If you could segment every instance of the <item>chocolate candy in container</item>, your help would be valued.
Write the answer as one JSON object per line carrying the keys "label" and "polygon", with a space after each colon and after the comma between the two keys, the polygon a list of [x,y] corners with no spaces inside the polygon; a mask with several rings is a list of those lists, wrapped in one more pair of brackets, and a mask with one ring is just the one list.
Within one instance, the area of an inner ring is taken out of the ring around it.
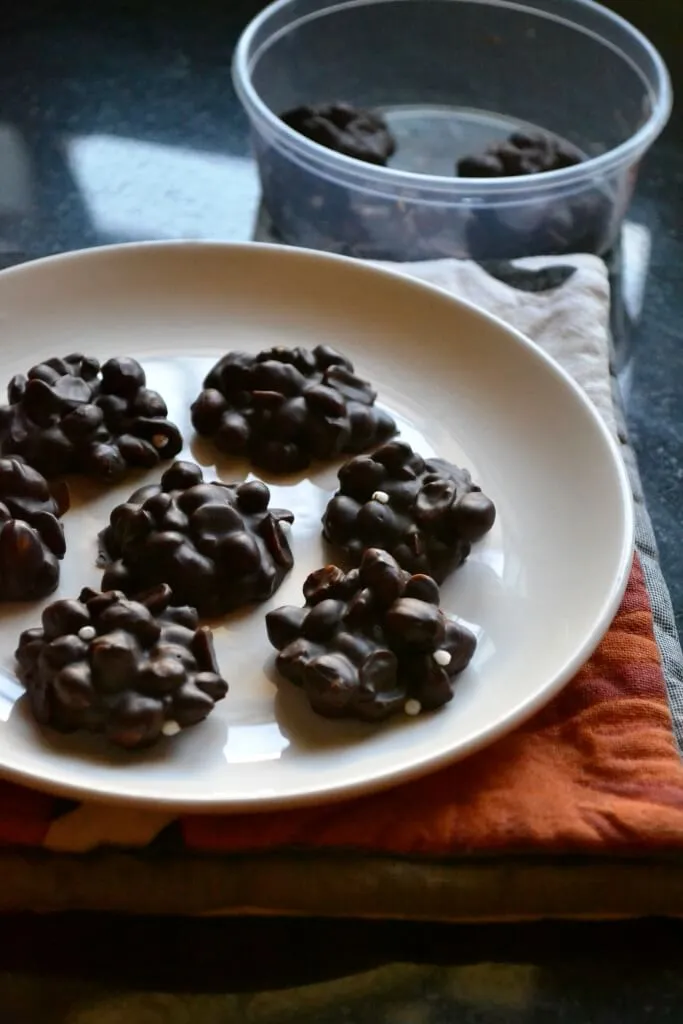
{"label": "chocolate candy in container", "polygon": [[17,457],[0,458],[0,601],[24,601],[41,599],[52,593],[58,585],[60,573],[60,560],[64,557],[66,546],[63,528],[60,518],[69,506],[69,495],[65,485],[57,485],[52,488],[41,474]]}
{"label": "chocolate candy in container", "polygon": [[495,142],[480,153],[463,157],[457,162],[456,169],[459,176],[474,178],[478,177],[493,178],[546,173],[577,165],[584,161],[584,156],[579,149],[568,142],[549,133],[516,131],[502,142]]}
{"label": "chocolate candy in container", "polygon": [[[288,243],[364,257],[399,261],[454,257],[488,260],[548,254],[587,251],[605,254],[616,244],[644,155],[667,122],[672,100],[670,80],[661,58],[642,35],[606,7],[586,0],[486,0],[387,2],[383,0],[282,0],[255,14],[236,46],[233,68],[235,88],[250,121],[265,208],[278,236]],[[396,144],[385,165],[340,140],[339,122],[310,127],[281,118],[283,109],[309,108],[335,97],[381,117]],[[455,176],[453,164],[513,136],[536,139],[541,135],[562,139],[562,154],[530,163],[531,173],[480,175],[481,165],[465,177]],[[578,163],[562,159],[571,147],[585,158]]]}
{"label": "chocolate candy in container", "polygon": [[301,106],[285,112],[280,115],[283,122],[312,141],[358,160],[383,166],[395,150],[395,141],[384,119],[377,112],[359,109],[345,102]]}
{"label": "chocolate candy in container", "polygon": [[[479,216],[470,220],[466,228],[468,248],[474,256],[487,257],[488,238],[495,238],[497,258],[514,258],[527,253],[540,252],[551,256],[574,252],[601,252],[607,247],[612,228],[613,204],[603,191],[586,189],[579,193],[558,197],[545,204],[523,205],[507,209],[482,211]],[[494,143],[479,153],[463,157],[457,163],[456,170],[459,176],[467,178],[504,178],[543,174],[579,165],[586,157],[576,146],[550,133],[517,131],[501,142]]]}
{"label": "chocolate candy in container", "polygon": [[159,394],[147,388],[144,369],[132,358],[112,358],[101,366],[98,360],[75,353],[63,358],[51,358],[31,368],[26,375],[15,375],[8,387],[8,404],[0,408],[0,452],[19,456],[49,478],[70,473],[81,473],[108,483],[115,483],[124,477],[130,468],[153,468],[162,460],[173,458],[182,448],[182,437],[177,427],[167,419],[167,406]]}
{"label": "chocolate candy in container", "polygon": [[428,203],[417,188],[406,187],[394,196],[352,189],[332,179],[310,174],[310,180],[302,181],[303,171],[273,146],[257,142],[264,204],[274,239],[353,257],[403,262],[442,258],[468,258],[481,261],[518,258],[527,256],[591,252],[605,253],[614,242],[630,193],[613,194],[608,185],[558,190],[546,200],[541,194],[534,203],[488,203],[482,194],[483,188],[498,184],[503,187],[507,176],[496,179],[479,176],[479,184],[467,183],[471,193],[468,203],[450,203],[437,197]]}
{"label": "chocolate candy in container", "polygon": [[510,209],[499,212],[492,210],[482,211],[478,218],[472,218],[466,226],[467,246],[476,258],[491,259],[490,238],[496,238],[496,259],[513,259],[529,253],[542,252],[546,255],[562,255],[571,253],[604,252],[614,231],[614,205],[600,190],[595,189],[576,196],[559,198],[543,207]]}
{"label": "chocolate candy in container", "polygon": [[66,733],[80,729],[104,734],[112,743],[130,749],[148,747],[164,736],[171,737],[206,718],[229,689],[217,666],[210,629],[199,626],[195,608],[173,606],[170,589],[163,585],[131,601],[119,592],[98,592],[85,587],[77,600],[58,600],[43,610],[41,627],[27,630],[20,637],[16,653],[19,677],[26,687],[32,712],[38,722]]}
{"label": "chocolate candy in container", "polygon": [[290,546],[282,524],[294,521],[291,511],[269,508],[270,492],[265,484],[256,480],[235,484],[204,482],[200,467],[191,462],[176,462],[163,474],[160,484],[144,487],[133,493],[127,502],[113,509],[109,525],[100,536],[103,562],[108,563],[102,584],[104,590],[120,590],[130,596],[163,583],[171,586],[174,602],[194,606],[202,617],[219,616],[249,603],[264,601],[275,592],[294,563]]}
{"label": "chocolate candy in container", "polygon": [[440,582],[466,559],[473,543],[481,539],[493,526],[496,513],[492,502],[472,480],[468,471],[438,458],[424,459],[405,442],[396,439],[380,447],[370,455],[353,458],[343,465],[339,472],[339,489],[329,502],[323,517],[324,536],[357,565],[367,548],[380,547],[390,552],[402,568],[412,573],[426,573]]}
{"label": "chocolate candy in container", "polygon": [[[349,188],[346,184],[322,175],[310,174],[268,141],[256,137],[254,144],[259,165],[264,206],[274,238],[292,244],[359,258],[400,261],[445,257],[465,258],[470,255],[468,234],[471,220],[469,211],[453,211],[448,204],[424,203],[415,189],[405,188],[397,194],[387,195],[369,190]],[[492,255],[487,247],[481,253],[482,258]]]}
{"label": "chocolate candy in container", "polygon": [[378,721],[402,709],[408,716],[438,709],[452,699],[456,677],[470,662],[476,647],[476,638],[470,630],[446,616],[439,608],[439,587],[430,576],[405,572],[387,552],[372,548],[364,553],[360,568],[346,573],[332,564],[310,575],[304,585],[304,607],[288,606],[269,612],[266,619],[269,640],[279,653],[275,664],[282,676],[303,689],[313,710],[325,717]]}
{"label": "chocolate candy in container", "polygon": [[304,470],[314,459],[329,460],[345,453],[365,451],[389,437],[397,430],[393,419],[375,405],[376,393],[370,383],[358,377],[351,362],[333,349],[320,345],[313,349],[276,347],[256,354],[230,352],[216,363],[204,381],[204,388],[192,406],[192,423],[199,434],[211,438],[219,450],[231,456],[247,456],[255,465],[274,473],[289,473]]}

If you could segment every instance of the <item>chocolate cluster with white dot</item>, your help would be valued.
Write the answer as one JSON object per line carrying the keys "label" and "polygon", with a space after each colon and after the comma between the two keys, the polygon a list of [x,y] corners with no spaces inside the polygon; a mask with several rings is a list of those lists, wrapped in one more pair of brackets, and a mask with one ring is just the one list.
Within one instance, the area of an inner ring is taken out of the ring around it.
{"label": "chocolate cluster with white dot", "polygon": [[376,393],[370,384],[355,375],[353,364],[333,349],[320,345],[311,351],[303,348],[274,348],[255,355],[238,352],[230,352],[213,367],[204,382],[204,388],[192,406],[192,423],[199,434],[211,438],[220,451],[233,456],[247,456],[256,465],[277,474],[305,469],[313,459],[331,459],[343,453],[362,452],[387,439],[397,430],[393,418],[375,406]]}
{"label": "chocolate cluster with white dot", "polygon": [[365,553],[359,568],[346,573],[336,566],[328,566],[310,575],[303,586],[305,605],[280,607],[266,615],[268,638],[278,652],[276,667],[287,680],[303,688],[313,710],[325,717],[378,721],[402,709],[410,716],[441,707],[453,697],[455,677],[469,664],[476,647],[476,638],[470,630],[446,617],[439,607],[439,588],[431,576],[405,573],[388,553],[372,548]]}
{"label": "chocolate cluster with white dot", "polygon": [[300,134],[320,145],[352,158],[384,167],[397,146],[384,118],[378,112],[357,108],[343,101],[324,104],[299,106],[280,115],[282,121]]}
{"label": "chocolate cluster with white dot", "polygon": [[66,546],[63,528],[60,518],[69,506],[69,497],[66,485],[56,486],[52,489],[41,474],[18,458],[0,458],[0,601],[21,601],[36,600],[47,596],[55,590],[60,576],[60,560],[64,557]]}
{"label": "chocolate cluster with white dot", "polygon": [[75,353],[62,358],[51,358],[31,368],[26,375],[15,375],[8,387],[8,404],[0,408],[0,451],[4,454],[18,454],[47,477],[71,473],[81,473],[112,483],[124,477],[130,467],[152,468],[162,460],[173,458],[183,446],[179,429],[167,419],[167,407],[160,394],[147,388],[145,372],[132,358],[112,358],[101,366],[98,360]]}
{"label": "chocolate cluster with white dot", "polygon": [[123,504],[113,509],[109,525],[100,536],[103,560],[111,562],[104,574],[102,585],[104,590],[115,589],[131,595],[162,583],[168,583],[177,602],[194,606],[203,617],[219,616],[248,603],[264,601],[275,592],[294,562],[282,523],[294,521],[291,511],[269,508],[270,492],[265,484],[256,480],[235,484],[204,482],[200,467],[191,462],[176,462],[163,474],[160,484],[140,488]]}
{"label": "chocolate cluster with white dot", "polygon": [[172,606],[170,588],[163,586],[133,601],[118,592],[98,592],[85,587],[78,600],[58,600],[43,610],[42,627],[22,632],[16,654],[20,677],[27,690],[33,715],[39,723],[67,732],[81,729],[104,734],[113,743],[126,748],[147,747],[163,736],[172,736],[206,718],[229,689],[218,669],[209,628],[199,626],[194,608]]}
{"label": "chocolate cluster with white dot", "polygon": [[491,528],[495,520],[495,506],[472,481],[469,472],[438,458],[422,459],[407,443],[397,440],[384,445],[368,456],[359,456],[348,461],[339,471],[339,489],[328,505],[323,517],[324,536],[357,564],[367,548],[380,547],[390,552],[402,568],[412,573],[426,573],[440,582],[469,556],[472,543],[481,539]]}
{"label": "chocolate cluster with white dot", "polygon": [[545,173],[573,166],[583,162],[583,154],[570,143],[551,134],[518,131],[513,133],[502,142],[493,144],[481,153],[464,157],[457,163],[457,174],[462,177],[505,177]]}

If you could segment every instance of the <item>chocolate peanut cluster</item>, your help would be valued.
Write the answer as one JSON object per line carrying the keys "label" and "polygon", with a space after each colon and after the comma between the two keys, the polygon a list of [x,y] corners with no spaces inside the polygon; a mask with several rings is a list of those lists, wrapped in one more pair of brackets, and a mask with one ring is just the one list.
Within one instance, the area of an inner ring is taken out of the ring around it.
{"label": "chocolate peanut cluster", "polygon": [[214,366],[204,381],[204,389],[192,406],[192,423],[199,434],[211,437],[219,450],[233,456],[248,456],[255,465],[276,473],[294,472],[306,468],[313,459],[331,459],[342,453],[363,451],[390,437],[397,428],[390,416],[375,406],[376,393],[369,383],[356,376],[352,362],[329,347],[321,345],[311,351],[303,348],[274,348],[255,355],[238,352],[230,352]]}
{"label": "chocolate peanut cluster", "polygon": [[68,490],[62,485],[51,490],[46,480],[39,472],[16,458],[0,458],[0,601],[21,601],[36,600],[52,593],[58,584],[60,572],[59,563],[66,551],[65,537],[60,518],[69,506]]}
{"label": "chocolate peanut cluster", "polygon": [[467,226],[468,244],[473,252],[484,251],[494,237],[496,258],[504,260],[531,254],[560,255],[571,253],[603,252],[611,231],[612,205],[609,196],[596,188],[565,199],[550,200],[527,207],[522,205],[500,212],[493,209],[484,211]]}
{"label": "chocolate peanut cluster", "polygon": [[584,157],[580,151],[570,143],[551,134],[538,132],[529,133],[518,131],[511,134],[505,141],[491,145],[482,153],[464,157],[457,163],[457,174],[462,177],[506,177],[544,173],[570,167],[583,162]]}
{"label": "chocolate peanut cluster", "polygon": [[117,592],[98,592],[85,587],[77,600],[58,600],[43,610],[42,627],[23,632],[16,653],[20,677],[26,688],[36,721],[65,732],[81,729],[104,734],[113,743],[130,749],[150,746],[162,736],[170,737],[206,718],[227,692],[227,684],[220,674],[213,650],[211,630],[198,627],[196,610],[189,607],[173,607],[170,588],[162,586],[134,601]]}
{"label": "chocolate peanut cluster", "polygon": [[123,504],[113,509],[108,527],[101,533],[102,558],[109,563],[102,582],[103,590],[121,590],[129,596],[163,583],[170,585],[175,602],[194,606],[203,617],[218,616],[246,604],[265,600],[275,592],[294,562],[282,523],[294,521],[291,511],[269,508],[270,492],[266,484],[256,480],[230,485],[219,482],[204,482],[201,469],[191,462],[175,462],[162,476],[160,485],[141,487]]}
{"label": "chocolate peanut cluster", "polygon": [[266,618],[269,641],[279,652],[276,663],[279,671],[286,679],[303,688],[313,710],[327,718],[353,717],[366,721],[382,720],[402,708],[409,716],[439,708],[452,698],[456,675],[468,665],[476,648],[476,638],[467,628],[447,618],[439,608],[439,586],[427,575],[410,575],[386,552],[372,548],[364,553],[360,568],[346,573],[332,564],[310,575],[304,585],[304,607],[288,606],[269,612]]}
{"label": "chocolate peanut cluster", "polygon": [[112,358],[100,366],[99,361],[76,353],[62,358],[51,358],[12,379],[8,387],[8,405],[0,407],[0,451],[4,454],[16,454],[49,478],[71,472],[86,474],[107,482],[115,482],[123,478],[130,467],[150,468],[177,455],[183,445],[179,429],[167,419],[167,406],[159,394],[147,388],[144,370],[133,358]]}
{"label": "chocolate peanut cluster", "polygon": [[355,108],[344,101],[326,104],[302,106],[282,113],[281,120],[297,132],[322,146],[361,161],[383,166],[395,150],[395,141],[384,119],[376,112]]}
{"label": "chocolate peanut cluster", "polygon": [[469,556],[472,543],[481,539],[491,528],[495,520],[495,506],[472,481],[469,472],[438,458],[424,459],[405,442],[396,439],[382,446],[371,455],[354,457],[339,470],[339,489],[327,506],[323,519],[324,536],[357,564],[367,548],[380,547],[391,553],[401,567],[411,573],[425,573],[440,582]]}

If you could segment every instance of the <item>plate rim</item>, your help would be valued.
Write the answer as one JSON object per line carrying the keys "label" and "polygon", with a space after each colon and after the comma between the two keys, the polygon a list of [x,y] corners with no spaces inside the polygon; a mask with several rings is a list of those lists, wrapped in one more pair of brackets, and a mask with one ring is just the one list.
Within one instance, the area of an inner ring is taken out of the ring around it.
{"label": "plate rim", "polygon": [[531,339],[497,315],[439,285],[412,276],[397,266],[355,259],[346,256],[282,244],[196,239],[175,239],[125,242],[72,250],[13,265],[0,271],[0,284],[9,277],[25,276],[55,264],[86,262],[132,252],[161,253],[167,251],[214,252],[218,258],[226,254],[266,252],[291,261],[336,264],[362,276],[388,278],[408,290],[431,293],[456,308],[462,308],[507,335],[547,369],[578,401],[606,444],[616,475],[623,521],[623,528],[616,572],[595,623],[573,655],[547,686],[473,737],[461,743],[457,750],[438,753],[410,764],[382,771],[378,776],[289,795],[260,794],[250,798],[148,796],[100,789],[47,779],[42,774],[0,764],[0,778],[46,794],[108,806],[128,807],[173,814],[226,815],[267,813],[344,802],[390,789],[433,773],[472,756],[523,724],[550,702],[588,660],[606,634],[625,593],[634,556],[635,514],[631,483],[617,440],[584,390],[558,362]]}

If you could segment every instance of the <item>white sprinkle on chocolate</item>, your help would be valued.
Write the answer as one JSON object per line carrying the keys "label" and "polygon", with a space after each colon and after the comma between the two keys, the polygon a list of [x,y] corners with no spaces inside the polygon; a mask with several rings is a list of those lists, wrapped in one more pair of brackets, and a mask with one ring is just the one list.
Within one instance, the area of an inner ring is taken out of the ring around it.
{"label": "white sprinkle on chocolate", "polygon": [[90,641],[95,638],[96,634],[96,630],[93,626],[87,625],[81,628],[78,632],[78,637],[85,642]]}
{"label": "white sprinkle on chocolate", "polygon": [[181,732],[181,726],[174,720],[168,720],[163,725],[161,730],[164,736],[172,737]]}
{"label": "white sprinkle on chocolate", "polygon": [[168,442],[168,438],[164,435],[160,434],[155,434],[157,435],[153,435],[151,440],[154,447],[158,449],[164,448]]}
{"label": "white sprinkle on chocolate", "polygon": [[387,504],[390,500],[389,496],[385,491],[377,490],[372,495],[372,500],[376,501],[382,504]]}
{"label": "white sprinkle on chocolate", "polygon": [[410,699],[405,702],[404,711],[406,715],[413,717],[419,715],[422,710],[422,705],[418,700]]}
{"label": "white sprinkle on chocolate", "polygon": [[442,648],[433,653],[432,657],[436,664],[444,668],[450,665],[452,658],[450,653]]}

